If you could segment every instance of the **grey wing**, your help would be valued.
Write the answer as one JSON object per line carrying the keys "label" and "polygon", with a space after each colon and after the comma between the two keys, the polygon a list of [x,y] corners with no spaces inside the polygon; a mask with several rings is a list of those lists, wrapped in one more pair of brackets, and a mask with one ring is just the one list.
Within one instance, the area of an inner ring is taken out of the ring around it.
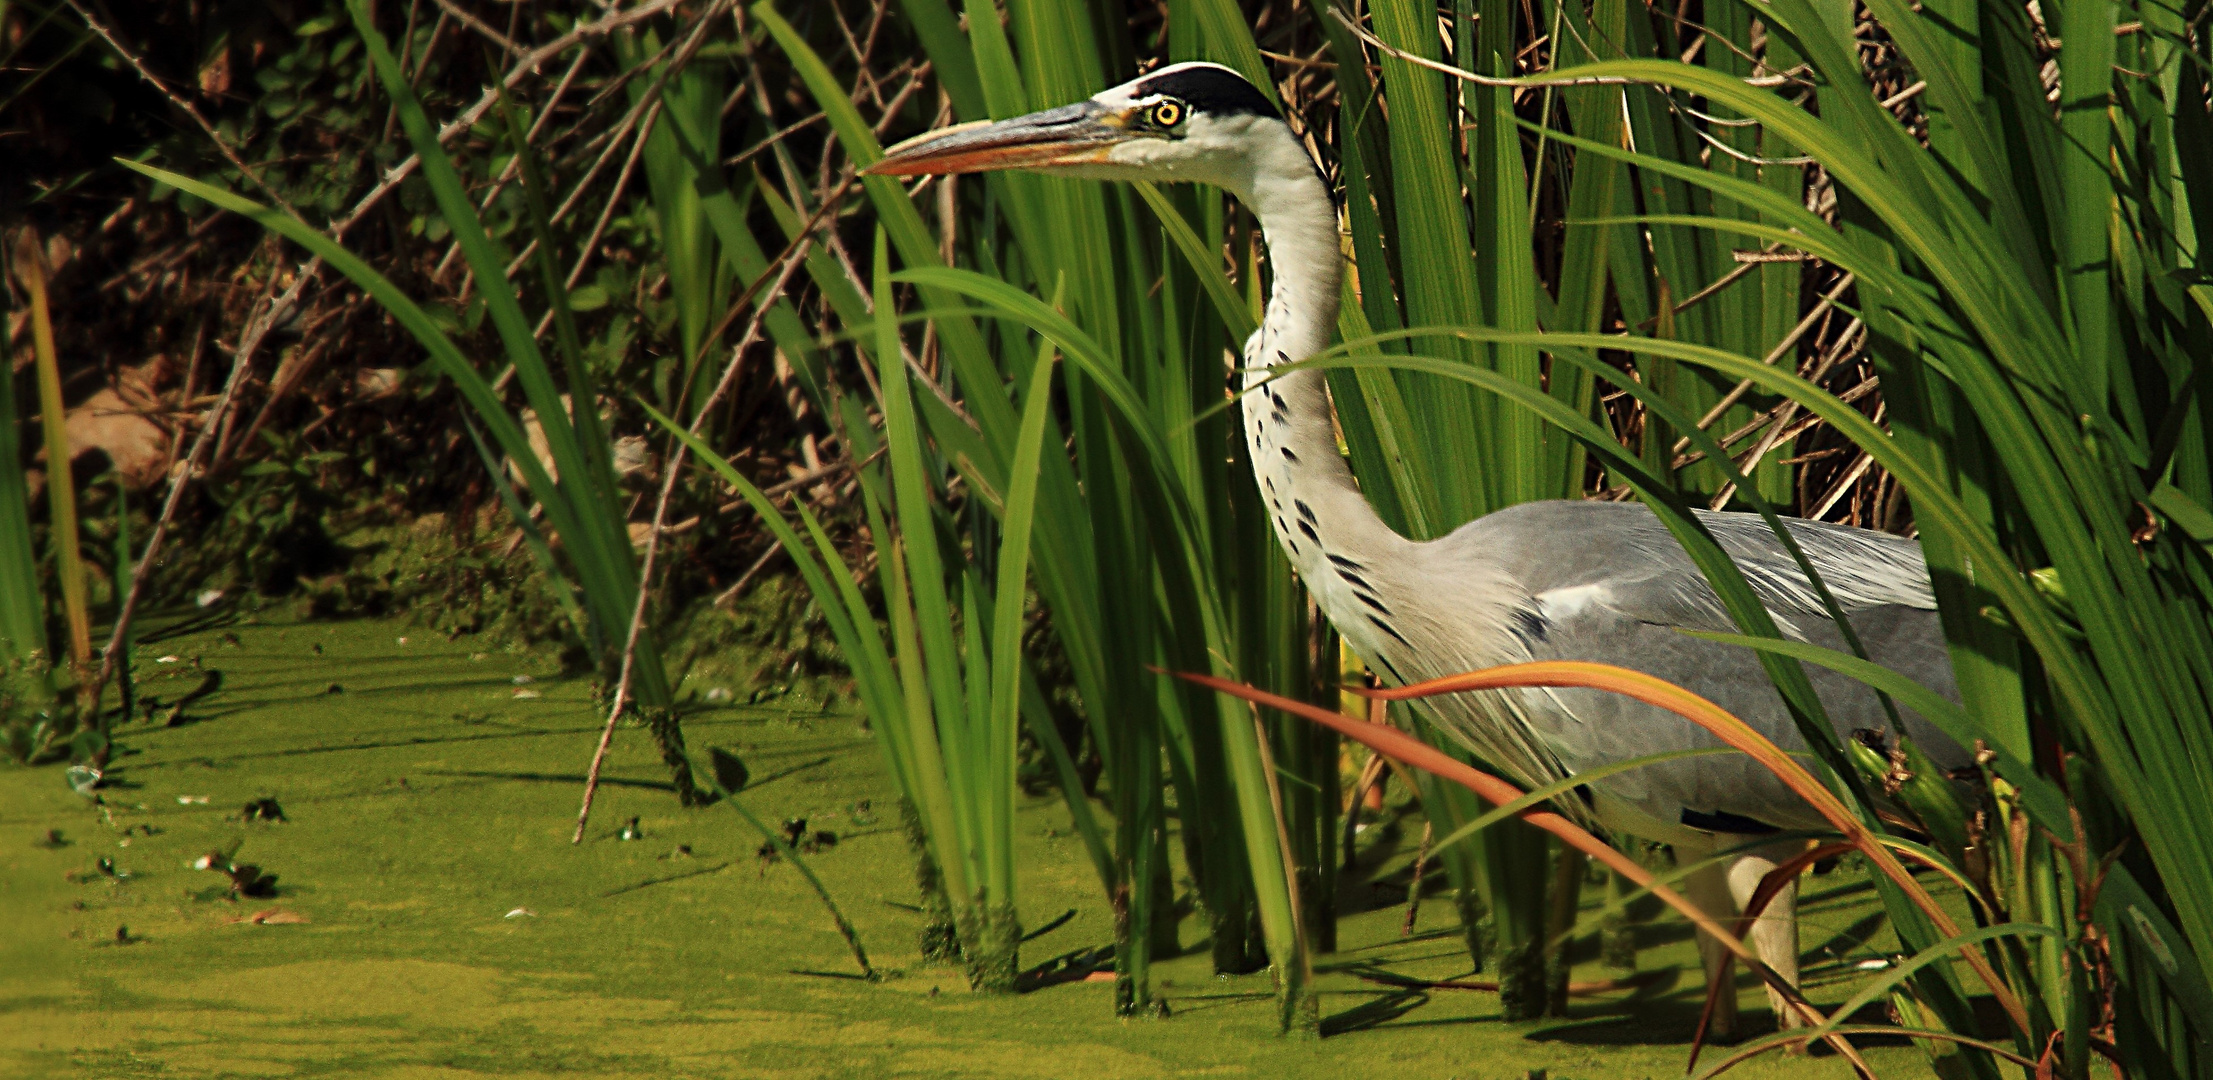
{"label": "grey wing", "polygon": [[[1733,713],[1788,751],[1803,752],[1806,744],[1754,651],[1687,636],[1681,629],[1732,631],[1736,628],[1695,566],[1647,508],[1630,504],[1538,503],[1493,515],[1463,531],[1498,555],[1519,550],[1512,569],[1528,590],[1532,617],[1519,620],[1530,658],[1594,661],[1632,668],[1690,689]],[[1808,522],[1792,522],[1791,532],[1844,610],[1872,659],[1956,700],[1956,691],[1918,544],[1898,537]],[[1818,826],[1822,823],[1767,770],[1739,755],[1694,758],[1645,767],[1599,782],[1599,790],[1666,824],[1729,832]],[[1556,712],[1537,719],[1541,737],[1570,773],[1663,751],[1720,747],[1719,739],[1674,714],[1609,692],[1564,688],[1548,693]],[[1705,523],[1733,557],[1786,636],[1842,651],[1847,647],[1796,564],[1759,517],[1715,513]],[[1893,726],[1877,695],[1855,680],[1809,665],[1808,675],[1840,735]],[[1908,734],[1945,768],[1965,764],[1968,755],[1917,714],[1901,710]]]}
{"label": "grey wing", "polygon": [[[1581,588],[1621,589],[1635,598],[1637,612],[1671,625],[1716,630],[1734,629],[1734,624],[1696,566],[1654,514],[1641,504],[1557,501],[1525,504],[1483,518],[1452,538],[1488,547],[1533,596]],[[1918,543],[1911,540],[1861,529],[1787,518],[1784,523],[1832,595],[1847,612],[1889,606],[1934,612],[1936,606]],[[1802,617],[1827,618],[1816,591],[1783,545],[1757,515],[1701,512],[1699,516],[1788,636]],[[1581,593],[1562,593],[1571,601]]]}

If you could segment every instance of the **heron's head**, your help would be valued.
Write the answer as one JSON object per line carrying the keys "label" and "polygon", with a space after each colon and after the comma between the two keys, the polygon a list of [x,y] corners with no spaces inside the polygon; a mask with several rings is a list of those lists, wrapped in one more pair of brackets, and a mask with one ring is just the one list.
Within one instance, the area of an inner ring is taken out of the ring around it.
{"label": "heron's head", "polygon": [[934,131],[896,145],[865,172],[875,175],[926,175],[1017,169],[1096,179],[1205,182],[1248,197],[1260,181],[1285,169],[1312,176],[1312,161],[1268,97],[1232,69],[1209,63],[1183,63],[1160,69],[1076,103],[1007,120],[975,122]]}

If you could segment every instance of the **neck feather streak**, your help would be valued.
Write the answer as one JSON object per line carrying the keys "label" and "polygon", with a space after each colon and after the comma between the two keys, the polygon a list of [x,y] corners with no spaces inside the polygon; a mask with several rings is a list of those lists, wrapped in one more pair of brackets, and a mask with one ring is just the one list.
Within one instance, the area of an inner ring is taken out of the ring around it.
{"label": "neck feather streak", "polygon": [[1265,320],[1245,345],[1242,413],[1255,479],[1279,542],[1320,606],[1366,656],[1390,653],[1396,633],[1366,585],[1382,568],[1397,563],[1407,542],[1383,523],[1363,496],[1339,452],[1326,380],[1320,370],[1303,370],[1268,378],[1268,370],[1305,360],[1329,347],[1339,306],[1343,267],[1335,207],[1304,151],[1285,129],[1283,151],[1265,156],[1249,190],[1235,192],[1260,217],[1274,280]]}

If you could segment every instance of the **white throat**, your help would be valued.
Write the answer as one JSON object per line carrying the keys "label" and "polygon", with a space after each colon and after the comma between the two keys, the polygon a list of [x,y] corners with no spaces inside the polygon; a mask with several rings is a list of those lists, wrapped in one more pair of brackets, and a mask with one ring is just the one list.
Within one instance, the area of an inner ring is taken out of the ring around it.
{"label": "white throat", "polygon": [[1281,122],[1266,121],[1265,149],[1248,157],[1251,173],[1222,183],[1259,217],[1273,273],[1271,296],[1262,325],[1245,343],[1242,407],[1243,427],[1257,484],[1279,542],[1322,610],[1364,656],[1405,655],[1405,643],[1376,587],[1379,569],[1399,562],[1408,543],[1381,521],[1360,491],[1339,450],[1325,375],[1319,370],[1304,370],[1269,378],[1269,370],[1307,359],[1329,347],[1339,308],[1343,264],[1335,205],[1301,144]]}

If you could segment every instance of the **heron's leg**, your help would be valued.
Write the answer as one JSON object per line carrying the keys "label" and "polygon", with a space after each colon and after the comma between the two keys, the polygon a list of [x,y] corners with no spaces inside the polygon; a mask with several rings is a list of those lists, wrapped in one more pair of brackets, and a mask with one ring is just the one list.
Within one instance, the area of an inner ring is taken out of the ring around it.
{"label": "heron's leg", "polygon": [[[1708,986],[1721,985],[1709,1031],[1709,1038],[1716,1042],[1734,1042],[1738,1036],[1737,1002],[1732,971],[1733,955],[1721,943],[1701,930],[1696,937]],[[1701,867],[1685,877],[1683,887],[1686,897],[1724,927],[1731,926],[1738,910],[1732,897],[1725,865],[1717,863]],[[1712,851],[1688,848],[1678,844],[1675,856],[1680,865],[1694,864],[1710,858]]]}
{"label": "heron's leg", "polygon": [[[1796,913],[1797,883],[1794,879],[1770,900],[1751,927],[1748,939],[1763,961],[1794,988],[1799,982],[1799,939]],[[1727,866],[1728,886],[1737,911],[1742,911],[1749,904],[1764,878],[1781,862],[1797,852],[1794,844],[1742,854]],[[1801,1026],[1805,1019],[1770,985],[1765,988],[1780,1029]]]}

